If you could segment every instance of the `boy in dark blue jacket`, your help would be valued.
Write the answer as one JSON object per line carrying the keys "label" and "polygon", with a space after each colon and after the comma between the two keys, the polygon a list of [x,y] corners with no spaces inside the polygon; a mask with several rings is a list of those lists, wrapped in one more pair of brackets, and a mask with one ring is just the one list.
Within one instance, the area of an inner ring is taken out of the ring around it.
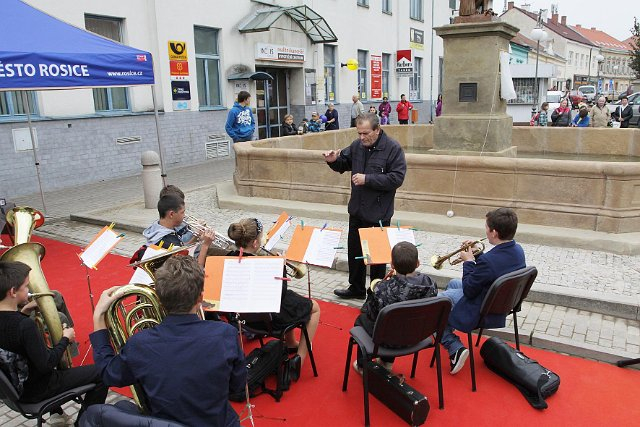
{"label": "boy in dark blue jacket", "polygon": [[241,91],[238,95],[238,100],[231,109],[228,114],[227,120],[225,125],[225,129],[228,135],[232,138],[233,142],[251,141],[255,130],[255,122],[250,106],[250,94],[245,91]]}
{"label": "boy in dark blue jacket", "polygon": [[[472,246],[459,254],[463,261],[463,273],[462,280],[454,279],[449,282],[446,290],[440,293],[452,300],[453,308],[443,335],[441,342],[449,353],[451,365],[450,373],[455,374],[461,370],[468,356],[469,352],[454,333],[454,328],[466,332],[472,330],[480,320],[480,309],[483,301],[490,287],[498,277],[516,270],[526,267],[524,252],[521,246],[514,241],[518,221],[516,213],[510,208],[499,208],[486,214],[485,232],[488,242],[495,246],[489,251],[479,255],[475,259]],[[485,320],[484,328],[499,328],[505,326],[505,316],[490,316]],[[467,244],[472,242],[463,242]]]}

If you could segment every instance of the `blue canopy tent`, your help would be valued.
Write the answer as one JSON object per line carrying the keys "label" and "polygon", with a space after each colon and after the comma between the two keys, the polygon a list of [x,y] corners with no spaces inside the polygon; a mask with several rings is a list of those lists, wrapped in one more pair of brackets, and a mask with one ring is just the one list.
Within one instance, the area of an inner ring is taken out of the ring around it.
{"label": "blue canopy tent", "polygon": [[119,86],[151,85],[163,182],[165,174],[160,137],[154,80],[153,62],[151,53],[120,44],[61,21],[19,0],[2,0],[3,22],[3,34],[0,38],[0,91],[20,90],[25,104],[39,186],[44,210],[46,210],[40,175],[39,164],[34,141],[34,135],[26,91],[31,90],[56,89],[89,88]]}

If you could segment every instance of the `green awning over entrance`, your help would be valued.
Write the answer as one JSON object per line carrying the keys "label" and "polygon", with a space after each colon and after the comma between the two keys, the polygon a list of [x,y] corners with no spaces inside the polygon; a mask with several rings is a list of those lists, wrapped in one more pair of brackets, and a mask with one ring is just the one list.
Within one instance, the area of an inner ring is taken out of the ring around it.
{"label": "green awning over entrance", "polygon": [[324,18],[307,6],[296,6],[298,7],[275,8],[255,12],[244,20],[245,23],[240,25],[239,30],[242,33],[257,32],[268,31],[273,24],[283,15],[286,15],[293,19],[313,43],[323,43],[336,42],[338,39]]}

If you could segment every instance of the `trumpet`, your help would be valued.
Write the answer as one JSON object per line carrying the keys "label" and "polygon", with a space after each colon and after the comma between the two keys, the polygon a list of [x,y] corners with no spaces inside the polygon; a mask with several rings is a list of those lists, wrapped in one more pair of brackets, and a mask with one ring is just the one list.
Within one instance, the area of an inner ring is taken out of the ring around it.
{"label": "trumpet", "polygon": [[376,286],[381,282],[386,280],[395,275],[396,273],[394,269],[392,269],[381,279],[376,279],[372,280],[370,284],[370,288],[372,292],[374,291]]}
{"label": "trumpet", "polygon": [[[229,252],[238,249],[236,246],[234,241],[229,238],[222,235],[214,230],[214,238],[211,244],[222,250]],[[185,215],[184,221],[192,232],[198,237],[208,230],[207,223],[192,216]],[[289,275],[298,279],[304,277],[307,273],[307,269],[305,265],[297,262],[286,260],[285,264]],[[277,254],[264,248],[262,243],[256,255],[271,256],[278,256]]]}
{"label": "trumpet", "polygon": [[465,251],[471,247],[473,247],[473,255],[477,256],[483,252],[486,246],[482,242],[487,238],[483,238],[463,245],[458,249],[448,254],[441,256],[433,255],[431,259],[431,263],[432,267],[439,271],[442,268],[445,261],[449,261],[449,265],[455,265],[460,263],[463,261],[462,258],[458,257],[452,261],[451,258],[461,252]]}

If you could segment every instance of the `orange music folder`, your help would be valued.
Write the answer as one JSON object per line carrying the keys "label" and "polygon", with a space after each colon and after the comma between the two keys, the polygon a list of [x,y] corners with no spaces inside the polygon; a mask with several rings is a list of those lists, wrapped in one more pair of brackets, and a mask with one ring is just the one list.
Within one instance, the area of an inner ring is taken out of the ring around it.
{"label": "orange music folder", "polygon": [[84,249],[78,256],[81,260],[83,264],[92,269],[97,269],[97,266],[102,259],[121,241],[125,234],[118,235],[113,231],[114,223],[110,225],[103,227],[100,231]]}
{"label": "orange music folder", "polygon": [[342,230],[323,227],[302,226],[298,225],[295,229],[286,256],[288,260],[331,268],[340,242]]}
{"label": "orange music folder", "polygon": [[271,256],[228,257],[208,256],[205,266],[204,301],[210,305],[207,310],[214,311],[241,312],[245,313],[258,312],[279,312],[280,308],[284,263],[284,258]]}
{"label": "orange music folder", "polygon": [[413,227],[409,226],[404,226],[400,227],[394,226],[389,227],[380,227],[360,228],[359,231],[363,256],[363,260],[366,265],[377,264],[387,264],[391,262],[391,250],[399,241],[406,241],[415,244],[415,237],[413,234]]}
{"label": "orange music folder", "polygon": [[274,247],[291,225],[291,221],[292,217],[287,214],[286,212],[282,212],[271,229],[267,233],[267,241],[264,247],[266,250],[271,251]]}

